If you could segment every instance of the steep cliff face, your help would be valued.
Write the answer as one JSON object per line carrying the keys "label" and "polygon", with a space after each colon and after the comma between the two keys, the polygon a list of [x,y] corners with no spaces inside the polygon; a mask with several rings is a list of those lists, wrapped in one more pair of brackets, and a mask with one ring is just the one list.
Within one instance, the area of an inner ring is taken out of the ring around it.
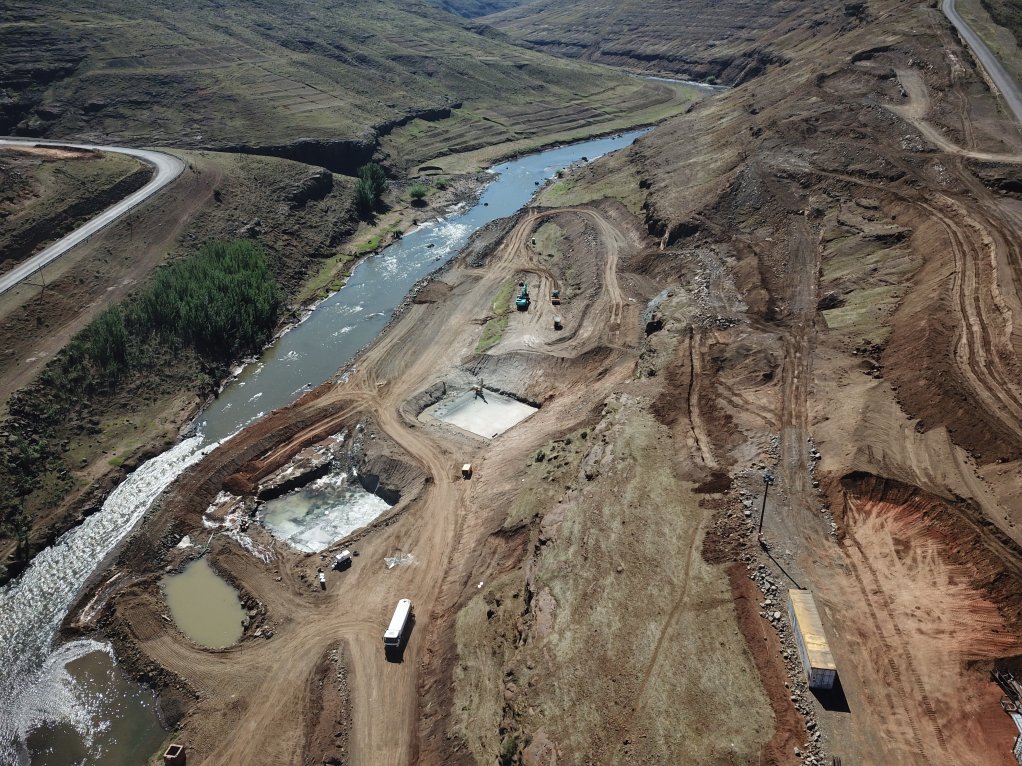
{"label": "steep cliff face", "polygon": [[552,0],[515,7],[482,20],[524,45],[564,56],[605,63],[643,72],[739,84],[786,60],[784,52],[794,40],[807,37],[823,24],[823,11],[838,18],[858,13],[858,8],[813,2],[750,0],[722,3],[685,0],[678,2],[664,0],[613,2],[606,0],[583,2],[576,0]]}

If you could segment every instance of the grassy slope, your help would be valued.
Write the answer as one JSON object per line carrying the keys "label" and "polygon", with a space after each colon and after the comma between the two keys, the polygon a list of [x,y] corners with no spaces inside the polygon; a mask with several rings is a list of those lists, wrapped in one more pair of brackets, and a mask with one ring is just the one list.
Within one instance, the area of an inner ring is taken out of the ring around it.
{"label": "grassy slope", "polygon": [[819,4],[792,1],[742,0],[721,4],[687,0],[638,0],[582,2],[578,0],[550,0],[516,7],[482,20],[528,46],[562,55],[627,67],[634,70],[685,76],[701,79],[712,77],[730,83],[743,81],[757,72],[774,50],[784,50],[783,36],[800,22],[793,20],[793,13],[801,7]]}
{"label": "grassy slope", "polygon": [[[286,5],[260,0],[235,3],[120,0],[72,0],[57,13],[39,0],[17,0],[0,14],[0,73],[0,86],[41,103],[17,116],[17,130],[50,135],[104,135],[123,140],[180,146],[232,143],[283,143],[299,138],[373,138],[373,127],[418,110],[464,102],[467,110],[520,106],[523,113],[510,119],[525,122],[531,115],[531,105],[550,106],[602,98],[616,86],[625,94],[642,91],[656,101],[656,92],[602,68],[582,67],[480,35],[463,27],[461,20],[424,2],[373,2],[305,0]],[[72,73],[41,73],[47,61],[73,62],[83,56]],[[29,78],[54,79],[42,90],[26,84]],[[495,125],[489,143],[504,139],[504,127]]]}
{"label": "grassy slope", "polygon": [[451,13],[468,18],[474,18],[503,11],[511,7],[521,4],[520,0],[432,0],[437,6]]}
{"label": "grassy slope", "polygon": [[1022,4],[1016,0],[982,0],[982,5],[997,24],[1010,30],[1017,40],[1022,42]]}
{"label": "grassy slope", "polygon": [[114,154],[91,154],[76,158],[59,158],[12,151],[0,152],[0,271],[10,267],[47,242],[54,241],[109,204],[108,194],[133,190],[144,184],[147,177],[146,167],[133,158]]}

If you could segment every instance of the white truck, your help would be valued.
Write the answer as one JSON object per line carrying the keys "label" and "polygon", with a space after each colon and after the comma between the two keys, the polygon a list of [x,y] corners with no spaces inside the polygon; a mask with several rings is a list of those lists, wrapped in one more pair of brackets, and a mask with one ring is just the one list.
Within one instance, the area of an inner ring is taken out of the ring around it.
{"label": "white truck", "polygon": [[400,648],[412,613],[412,602],[408,599],[400,599],[396,607],[388,627],[384,634],[384,643],[385,649],[396,649]]}

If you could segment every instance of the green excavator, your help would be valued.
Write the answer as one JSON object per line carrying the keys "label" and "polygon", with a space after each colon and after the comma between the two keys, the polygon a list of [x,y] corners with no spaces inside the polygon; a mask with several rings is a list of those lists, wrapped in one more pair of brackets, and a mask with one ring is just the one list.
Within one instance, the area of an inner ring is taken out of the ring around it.
{"label": "green excavator", "polygon": [[519,283],[520,291],[516,299],[515,304],[518,311],[527,311],[530,303],[527,284],[523,281]]}

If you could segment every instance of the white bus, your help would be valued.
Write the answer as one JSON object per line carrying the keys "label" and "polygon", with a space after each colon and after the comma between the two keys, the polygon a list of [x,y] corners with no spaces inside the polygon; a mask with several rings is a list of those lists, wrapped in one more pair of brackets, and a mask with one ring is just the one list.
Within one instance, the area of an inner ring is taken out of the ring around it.
{"label": "white bus", "polygon": [[400,648],[412,611],[412,602],[408,599],[401,599],[397,604],[389,625],[384,635],[384,642],[385,648]]}

